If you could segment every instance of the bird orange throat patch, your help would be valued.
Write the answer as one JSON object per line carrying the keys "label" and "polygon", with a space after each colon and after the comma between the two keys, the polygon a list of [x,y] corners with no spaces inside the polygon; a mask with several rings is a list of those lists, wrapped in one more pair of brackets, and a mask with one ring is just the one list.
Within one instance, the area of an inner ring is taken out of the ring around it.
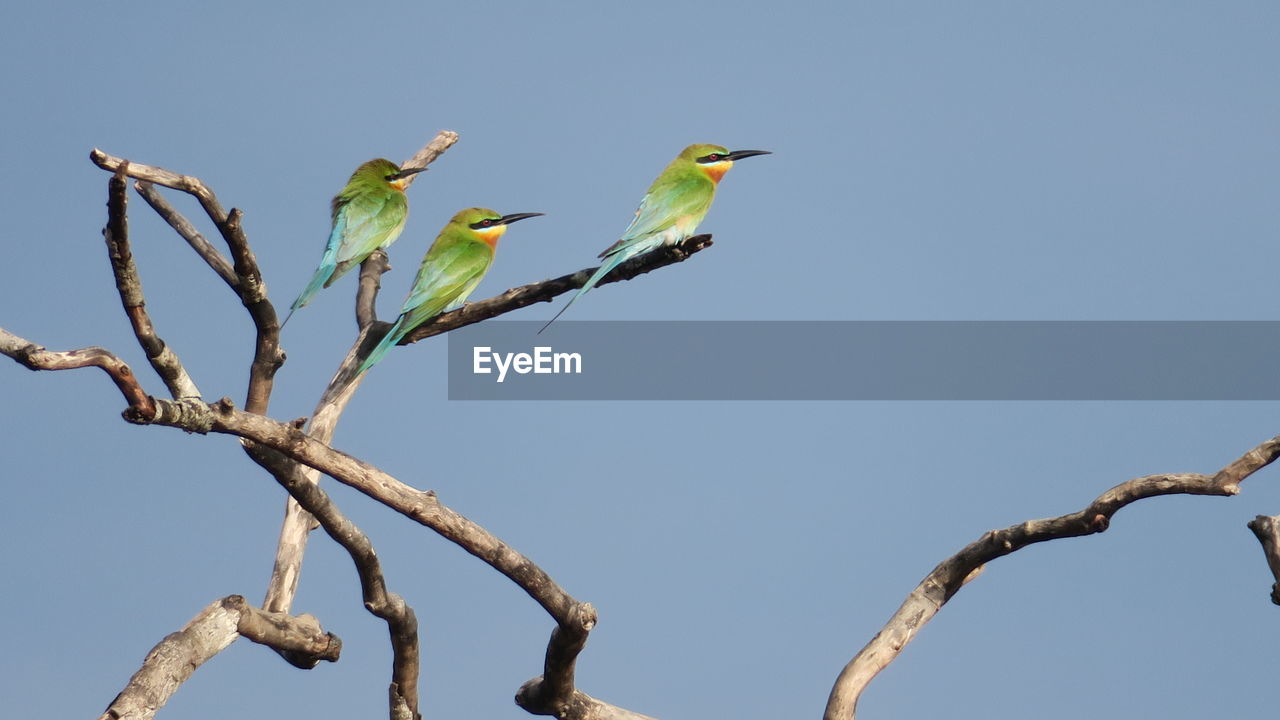
{"label": "bird orange throat patch", "polygon": [[489,228],[474,230],[480,239],[492,248],[496,248],[498,241],[507,230],[507,225],[496,225]]}
{"label": "bird orange throat patch", "polygon": [[718,183],[724,175],[732,166],[734,162],[726,160],[714,163],[704,164],[698,165],[703,171],[713,182]]}

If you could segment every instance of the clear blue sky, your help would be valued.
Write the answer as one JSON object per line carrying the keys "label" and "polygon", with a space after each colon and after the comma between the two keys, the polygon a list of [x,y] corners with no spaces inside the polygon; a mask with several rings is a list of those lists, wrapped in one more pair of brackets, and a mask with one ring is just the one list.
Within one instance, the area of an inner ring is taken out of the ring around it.
{"label": "clear blue sky", "polygon": [[[573,319],[1278,319],[1274,263],[1280,171],[1280,6],[1268,2],[694,3],[379,3],[376,12],[332,3],[22,3],[10,9],[0,32],[6,279],[0,286],[0,326],[55,349],[101,344],[123,355],[160,394],[119,308],[101,240],[107,176],[86,159],[91,147],[204,178],[228,206],[240,207],[276,304],[287,304],[312,272],[328,230],[327,201],[359,162],[381,155],[402,161],[441,128],[457,130],[462,140],[410,189],[413,212],[384,281],[383,317],[399,304],[425,245],[454,210],[471,205],[548,214],[514,227],[476,298],[584,266],[619,235],[652,176],[690,141],[775,151],[734,168],[704,226],[717,245],[683,265],[591,294]],[[989,528],[1072,511],[1123,479],[1156,472],[1211,472],[1280,430],[1275,403],[446,403],[442,341],[394,351],[365,383],[340,425],[335,444],[440,497],[533,558],[602,617],[578,666],[581,690],[656,717],[817,718],[835,675],[934,564]],[[229,439],[123,424],[119,393],[96,371],[34,374],[0,362],[4,466],[0,694],[11,717],[96,717],[156,643],[214,599],[234,592],[261,601],[285,496]],[[955,599],[863,696],[863,717],[1240,717],[1271,712],[1277,700],[1272,643],[1280,614],[1267,600],[1270,578],[1246,520],[1280,511],[1280,482],[1266,469],[1236,499],[1158,498],[1121,511],[1107,534],[1032,548],[997,562]],[[525,718],[510,697],[539,668],[552,621],[508,580],[429,532],[342,487],[332,492],[377,545],[390,585],[416,608],[423,630],[423,713],[428,717]],[[349,558],[323,536],[314,536],[296,604],[345,640],[341,663],[298,672],[261,647],[240,641],[195,674],[171,701],[164,717],[378,717],[384,714],[389,654],[383,623],[363,611]],[[242,398],[251,348],[248,318],[225,288],[135,195],[130,208],[134,246],[153,318],[208,398]],[[349,281],[323,294],[289,325],[272,413],[281,419],[307,415],[353,336]],[[546,319],[556,308],[542,304],[511,317]],[[170,195],[196,219],[195,203]]]}

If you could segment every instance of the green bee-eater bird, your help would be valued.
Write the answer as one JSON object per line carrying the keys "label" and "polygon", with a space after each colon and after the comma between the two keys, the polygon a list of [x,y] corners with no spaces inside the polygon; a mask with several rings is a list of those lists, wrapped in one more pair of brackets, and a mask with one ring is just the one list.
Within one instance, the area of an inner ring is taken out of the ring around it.
{"label": "green bee-eater bird", "polygon": [[499,240],[506,231],[509,224],[528,218],[543,215],[543,213],[520,213],[505,215],[483,208],[469,208],[456,213],[440,232],[423,259],[410,292],[395,323],[358,369],[357,376],[376,364],[386,352],[417,326],[441,313],[461,306],[491,267]]}
{"label": "green bee-eater bird", "polygon": [[354,171],[346,185],[333,199],[331,205],[332,227],[321,262],[310,282],[293,303],[281,329],[295,311],[305,306],[322,287],[328,287],[352,268],[361,264],[374,250],[387,247],[397,239],[404,227],[408,212],[408,205],[404,190],[410,178],[427,168],[411,168],[402,170],[390,160],[376,159],[362,164]]}
{"label": "green bee-eater bird", "polygon": [[718,183],[736,160],[771,153],[763,150],[729,151],[721,146],[709,144],[696,144],[686,147],[657,177],[644,196],[631,223],[619,240],[599,255],[604,261],[592,276],[571,299],[539,332],[544,330],[579,298],[596,285],[601,279],[622,262],[666,244],[674,244],[694,235],[697,227],[705,217],[713,201]]}

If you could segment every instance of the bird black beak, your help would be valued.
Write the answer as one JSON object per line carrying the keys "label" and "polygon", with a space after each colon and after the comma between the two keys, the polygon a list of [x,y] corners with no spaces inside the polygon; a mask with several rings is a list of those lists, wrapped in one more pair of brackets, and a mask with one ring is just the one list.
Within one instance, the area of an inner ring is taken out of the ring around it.
{"label": "bird black beak", "polygon": [[745,158],[761,155],[772,154],[770,151],[756,150],[739,150],[728,153],[725,157],[727,160],[734,161]]}
{"label": "bird black beak", "polygon": [[528,218],[545,215],[542,213],[538,213],[518,213],[506,215],[497,220],[495,224],[502,225],[507,225]]}
{"label": "bird black beak", "polygon": [[400,180],[425,171],[429,168],[425,167],[419,167],[417,168],[408,168],[402,169],[395,173],[388,175],[386,179],[389,182]]}

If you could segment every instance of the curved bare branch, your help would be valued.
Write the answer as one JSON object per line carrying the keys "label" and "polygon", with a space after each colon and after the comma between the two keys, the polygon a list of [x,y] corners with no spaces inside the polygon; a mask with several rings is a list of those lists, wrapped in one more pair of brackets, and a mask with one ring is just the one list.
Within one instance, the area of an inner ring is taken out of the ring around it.
{"label": "curved bare branch", "polygon": [[133,422],[171,426],[198,433],[211,432],[234,435],[269,447],[300,463],[324,473],[438,533],[503,574],[524,590],[561,625],[571,622],[571,612],[579,603],[565,591],[540,567],[482,527],[441,503],[434,492],[413,488],[372,465],[335,449],[295,427],[263,416],[238,410],[228,398],[212,404],[156,400],[157,413],[151,418],[132,418]]}
{"label": "curved bare branch", "polygon": [[31,370],[48,370],[52,371],[90,367],[97,367],[105,371],[111,378],[132,410],[145,417],[152,417],[156,413],[154,402],[141,386],[136,376],[125,362],[109,351],[100,347],[90,347],[67,351],[51,351],[0,328],[0,354],[6,355]]}
{"label": "curved bare branch", "polygon": [[954,594],[978,574],[986,563],[1036,543],[1103,532],[1109,527],[1112,516],[1124,506],[1146,498],[1175,494],[1230,496],[1238,494],[1240,482],[1280,457],[1280,435],[1253,448],[1213,475],[1192,474],[1156,475],[1134,479],[1111,488],[1081,511],[1054,518],[1029,521],[1000,530],[990,531],[941,563],[920,582],[881,630],[844,668],[831,691],[823,720],[852,720],[855,716],[857,701],[867,684],[888,665]]}

